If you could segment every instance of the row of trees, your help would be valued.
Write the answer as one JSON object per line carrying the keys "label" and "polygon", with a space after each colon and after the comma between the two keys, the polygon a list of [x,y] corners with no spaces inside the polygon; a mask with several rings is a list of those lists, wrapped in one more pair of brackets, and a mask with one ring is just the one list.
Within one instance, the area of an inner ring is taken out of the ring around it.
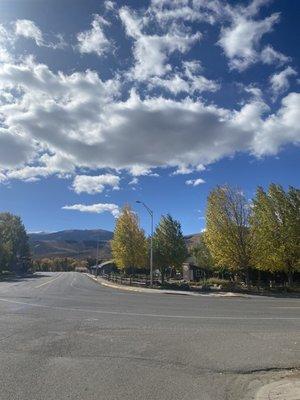
{"label": "row of trees", "polygon": [[[139,227],[138,218],[127,204],[123,209],[121,214],[118,219],[116,225],[113,239],[111,245],[113,257],[118,268],[125,273],[132,273],[137,270],[141,270],[145,268],[149,268],[149,239],[147,239],[143,230]],[[187,256],[188,252],[181,229],[180,223],[172,218],[170,215],[162,216],[154,233],[153,240],[153,257],[155,261],[154,265],[160,271],[163,284],[167,269],[171,267],[178,270]]]}
{"label": "row of trees", "polygon": [[89,264],[87,260],[82,260],[69,257],[57,257],[55,258],[44,258],[38,259],[33,261],[33,271],[47,271],[51,272],[64,271],[87,271]]}
{"label": "row of trees", "polygon": [[208,199],[206,219],[206,231],[204,235],[204,242],[212,257],[212,262],[219,267],[227,267],[236,273],[244,277],[246,282],[249,283],[249,270],[254,268],[260,271],[277,272],[285,272],[288,278],[288,282],[292,286],[294,273],[300,270],[300,191],[292,186],[286,191],[279,185],[271,184],[267,192],[261,186],[257,190],[255,198],[249,203],[241,191],[228,187],[218,187],[210,193]]}
{"label": "row of trees", "polygon": [[24,225],[19,217],[9,213],[5,212],[0,214],[0,273],[4,271],[19,272],[25,272],[29,269],[31,264],[29,244],[28,243],[28,239]]}
{"label": "row of trees", "polygon": [[[292,186],[286,191],[279,185],[271,184],[267,192],[259,186],[255,198],[251,201],[247,200],[242,191],[226,186],[215,188],[208,196],[206,216],[206,229],[194,247],[190,249],[200,267],[217,272],[228,271],[246,282],[250,284],[250,271],[285,272],[291,286],[295,272],[300,271],[300,191]],[[113,257],[119,269],[129,273],[142,267],[149,267],[149,244],[144,232],[139,226],[138,219],[129,206],[125,206],[117,221],[112,246]],[[188,252],[179,222],[173,219],[170,215],[162,216],[155,230],[153,238],[154,266],[160,270],[163,282],[167,269],[173,268],[179,271],[187,256]]]}

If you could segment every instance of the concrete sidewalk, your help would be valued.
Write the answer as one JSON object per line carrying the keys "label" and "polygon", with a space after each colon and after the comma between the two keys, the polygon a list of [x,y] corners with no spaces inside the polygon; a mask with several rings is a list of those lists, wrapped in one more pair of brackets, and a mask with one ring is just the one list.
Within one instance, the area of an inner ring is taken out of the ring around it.
{"label": "concrete sidewalk", "polygon": [[96,277],[91,274],[87,274],[90,278],[104,286],[116,289],[137,292],[156,294],[182,295],[188,296],[209,297],[240,297],[251,298],[252,295],[243,294],[230,292],[210,293],[198,293],[190,291],[171,290],[163,289],[156,289],[137,287],[125,285],[121,285],[107,280],[100,277]]}

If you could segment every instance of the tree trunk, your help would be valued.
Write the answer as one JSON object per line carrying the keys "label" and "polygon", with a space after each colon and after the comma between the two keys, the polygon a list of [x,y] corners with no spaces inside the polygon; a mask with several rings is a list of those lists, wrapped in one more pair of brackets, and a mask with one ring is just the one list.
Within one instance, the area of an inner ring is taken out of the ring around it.
{"label": "tree trunk", "polygon": [[161,272],[161,284],[163,285],[165,281],[165,270],[163,269],[159,272]]}
{"label": "tree trunk", "polygon": [[261,284],[261,272],[262,271],[258,270],[257,285],[258,290],[260,290]]}
{"label": "tree trunk", "polygon": [[250,288],[250,279],[249,268],[247,267],[245,271],[245,282],[248,289]]}
{"label": "tree trunk", "polygon": [[288,282],[288,286],[291,287],[293,286],[293,272],[289,271],[287,273]]}

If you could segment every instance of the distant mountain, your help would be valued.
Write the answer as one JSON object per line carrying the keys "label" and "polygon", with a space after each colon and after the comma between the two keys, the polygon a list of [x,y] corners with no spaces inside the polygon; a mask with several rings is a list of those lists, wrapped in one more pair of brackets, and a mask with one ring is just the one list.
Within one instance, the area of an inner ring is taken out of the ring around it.
{"label": "distant mountain", "polygon": [[79,258],[96,257],[97,251],[97,242],[99,247],[99,258],[104,259],[111,257],[110,242],[114,234],[110,231],[99,229],[93,230],[68,230],[50,233],[40,232],[42,233],[29,233],[29,241],[34,257],[34,258],[47,257],[74,257]]}
{"label": "distant mountain", "polygon": [[184,237],[185,241],[185,242],[188,248],[190,248],[192,247],[198,242],[201,235],[201,233],[196,233],[194,234],[187,235]]}
{"label": "distant mountain", "polygon": [[[97,252],[97,242],[99,247],[99,259],[111,259],[111,252],[110,241],[113,237],[113,232],[96,228],[95,230],[67,230],[49,233],[42,232],[29,234],[29,241],[34,258],[49,257],[65,257],[84,258],[91,257],[96,258]],[[196,234],[186,235],[185,238],[186,243],[189,248],[193,246],[198,241],[201,234],[197,232]]]}

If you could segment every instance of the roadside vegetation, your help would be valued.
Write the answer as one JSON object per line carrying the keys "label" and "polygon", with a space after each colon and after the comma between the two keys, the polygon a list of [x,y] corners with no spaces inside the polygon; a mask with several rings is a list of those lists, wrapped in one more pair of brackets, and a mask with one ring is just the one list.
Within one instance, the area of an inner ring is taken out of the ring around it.
{"label": "roadside vegetation", "polygon": [[82,260],[69,257],[56,257],[54,258],[43,258],[37,259],[32,262],[32,268],[35,272],[39,271],[52,272],[68,271],[87,272],[88,270],[89,264],[88,260]]}
{"label": "roadside vegetation", "polygon": [[0,275],[7,275],[15,273],[24,273],[28,271],[31,265],[31,259],[28,239],[25,228],[20,217],[14,215],[6,212],[0,213]]}
{"label": "roadside vegetation", "polygon": [[[259,186],[252,200],[247,199],[242,191],[228,186],[219,186],[212,190],[207,198],[206,217],[206,229],[191,246],[187,247],[182,231],[180,222],[168,214],[161,217],[153,233],[153,250],[154,284],[161,287],[179,289],[208,290],[212,289],[260,291],[267,290],[299,290],[300,272],[300,190],[292,187],[285,191],[280,185],[271,184],[267,191]],[[0,276],[16,273],[22,274],[31,271],[87,271],[98,262],[94,259],[83,259],[67,257],[33,258],[29,246],[27,234],[20,217],[7,213],[0,213]],[[117,220],[111,246],[112,254],[116,269],[113,279],[122,278],[125,283],[127,278],[136,282],[140,281],[149,285],[150,251],[150,239],[140,227],[137,215],[126,204]],[[183,279],[183,263],[193,266],[197,272],[192,279]]]}
{"label": "roadside vegetation", "polygon": [[[212,190],[207,199],[206,222],[206,229],[200,236],[198,242],[187,249],[181,229],[180,223],[169,215],[162,216],[154,232],[153,239],[154,264],[157,281],[162,287],[182,288],[197,288],[208,289],[217,287],[226,290],[253,290],[258,291],[268,288],[296,289],[300,273],[300,191],[292,186],[286,191],[279,185],[271,184],[268,190],[258,187],[255,197],[251,200],[247,199],[242,191],[228,186],[219,186]],[[127,205],[117,221],[115,233],[112,243],[113,256],[122,275],[137,276],[149,268],[149,241],[139,227],[138,218]],[[201,275],[197,282],[183,282],[182,277],[182,265],[188,256],[192,257]]]}
{"label": "roadside vegetation", "polygon": [[25,228],[20,217],[9,213],[5,212],[0,214],[0,277],[4,278],[8,276],[19,274],[25,274],[29,272],[40,271],[75,271],[86,272],[89,266],[94,264],[96,260],[82,260],[68,257],[58,258],[44,258],[33,260]]}

